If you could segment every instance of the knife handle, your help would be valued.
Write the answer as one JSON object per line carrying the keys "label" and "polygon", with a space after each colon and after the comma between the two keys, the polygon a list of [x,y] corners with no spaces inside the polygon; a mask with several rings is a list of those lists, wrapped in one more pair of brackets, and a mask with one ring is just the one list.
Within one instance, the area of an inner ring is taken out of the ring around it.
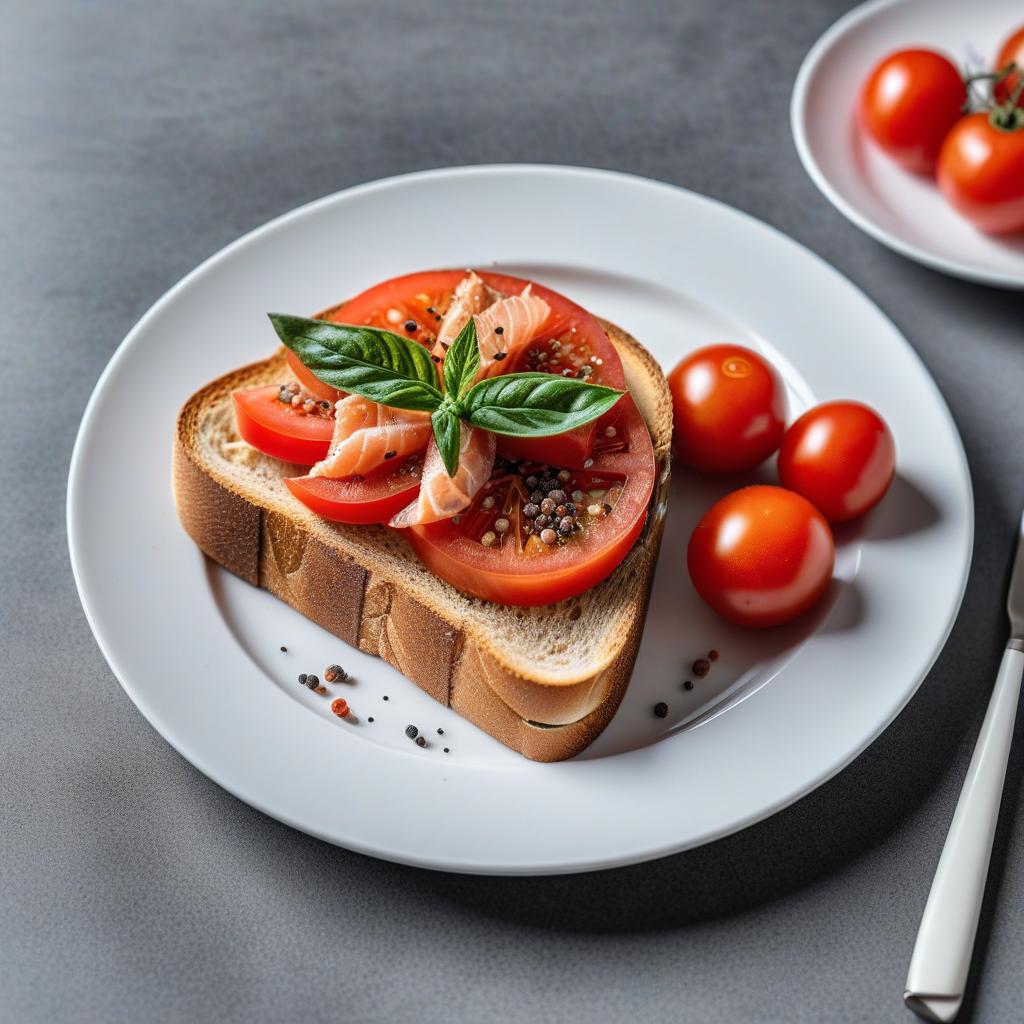
{"label": "knife handle", "polygon": [[928,1020],[952,1021],[960,1009],[970,965],[998,815],[1024,671],[1024,651],[1020,642],[1014,639],[1006,649],[924,911],[907,978],[905,1001],[914,1012]]}

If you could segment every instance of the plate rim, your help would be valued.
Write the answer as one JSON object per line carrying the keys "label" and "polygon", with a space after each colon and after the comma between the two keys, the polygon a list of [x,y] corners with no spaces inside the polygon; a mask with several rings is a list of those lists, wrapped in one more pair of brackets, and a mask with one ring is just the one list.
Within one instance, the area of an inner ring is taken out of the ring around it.
{"label": "plate rim", "polygon": [[810,82],[835,45],[853,28],[884,10],[904,4],[908,0],[867,0],[833,22],[813,44],[802,61],[795,80],[790,101],[790,127],[798,157],[805,171],[819,191],[834,208],[852,224],[884,246],[919,264],[954,277],[976,283],[1014,290],[1024,290],[1024,271],[1019,275],[979,267],[933,253],[888,231],[847,199],[831,182],[816,159],[808,138],[807,125],[807,110]]}
{"label": "plate rim", "polygon": [[[198,264],[160,296],[120,342],[98,378],[82,416],[69,464],[66,515],[70,561],[83,610],[99,647],[119,683],[156,731],[191,763],[221,787],[262,812],[304,832],[346,848],[399,863],[439,870],[482,874],[523,875],[558,874],[607,869],[653,859],[706,844],[762,821],[810,793],[854,761],[894,720],[915,695],[946,644],[961,607],[973,555],[974,531],[974,503],[969,468],[959,431],[941,391],[914,348],[881,309],[860,288],[810,248],[775,227],[721,201],[666,182],[618,171],[562,165],[504,163],[456,166],[395,175],[336,191],[280,214],[239,237]],[[958,483],[963,488],[965,545],[954,599],[931,654],[897,706],[849,751],[789,793],[755,811],[690,840],[634,847],[607,854],[543,864],[439,860],[346,839],[322,832],[243,791],[180,738],[169,735],[170,730],[146,706],[121,668],[111,645],[98,629],[88,598],[74,522],[75,509],[90,428],[97,415],[102,390],[137,337],[174,297],[213,265],[231,256],[235,251],[293,221],[313,215],[342,196],[350,197],[420,180],[465,175],[508,174],[590,176],[614,183],[637,185],[673,192],[720,208],[801,251],[863,301],[894,330],[937,400],[937,409],[946,420],[957,452]]]}

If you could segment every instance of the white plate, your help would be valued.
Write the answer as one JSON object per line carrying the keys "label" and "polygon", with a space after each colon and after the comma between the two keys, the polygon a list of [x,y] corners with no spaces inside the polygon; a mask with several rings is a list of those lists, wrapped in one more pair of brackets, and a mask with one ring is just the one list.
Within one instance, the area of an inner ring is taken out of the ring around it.
{"label": "white plate", "polygon": [[[433,171],[366,185],[315,202],[254,231],[206,262],[165,295],[127,336],[99,382],[85,415],[72,460],[68,500],[70,550],[82,601],[101,648],[126,691],[161,734],[206,774],[250,804],[313,835],[383,858],[449,870],[521,874],[571,871],[625,864],[694,846],[764,818],[821,783],[863,750],[909,700],[941,648],[959,606],[970,557],[973,505],[964,453],[948,411],[926,371],[891,323],[863,295],[821,260],[764,224],[708,199],[662,184],[607,172],[555,167],[501,166]],[[898,443],[901,478],[863,531],[843,533],[838,581],[818,615],[797,627],[753,634],[722,625],[696,599],[681,564],[689,526],[725,484],[711,486],[678,474],[648,625],[631,688],[614,722],[594,746],[576,761],[547,765],[528,762],[435,703],[386,665],[346,647],[284,605],[206,562],[178,525],[172,503],[168,457],[176,409],[203,382],[275,348],[265,310],[316,311],[385,277],[429,266],[484,266],[491,262],[551,285],[631,330],[669,367],[689,348],[725,338],[764,349],[785,373],[795,410],[819,399],[852,394],[875,405],[890,420]],[[294,678],[337,659],[358,678],[344,691],[361,723],[344,724]],[[687,666],[713,646],[723,653],[709,676],[687,692],[680,688]],[[411,721],[432,741],[423,751],[402,734]],[[671,705],[665,721],[650,712],[659,699]]]}
{"label": "white plate", "polygon": [[980,233],[951,209],[931,180],[906,173],[866,141],[855,123],[855,103],[865,76],[882,57],[897,49],[918,45],[942,50],[961,66],[993,63],[1002,41],[1020,24],[1024,13],[1020,0],[986,0],[982,3],[968,3],[963,0],[876,0],[859,6],[835,23],[813,46],[798,72],[791,105],[791,124],[799,156],[807,172],[826,198],[848,219],[891,249],[930,267],[966,279],[1009,288],[1024,288],[1024,236],[1000,239]]}

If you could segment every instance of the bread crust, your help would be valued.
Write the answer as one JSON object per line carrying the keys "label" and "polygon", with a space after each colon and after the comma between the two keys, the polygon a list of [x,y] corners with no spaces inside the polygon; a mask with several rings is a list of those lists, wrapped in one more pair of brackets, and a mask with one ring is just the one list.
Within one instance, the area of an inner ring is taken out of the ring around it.
{"label": "bread crust", "polygon": [[650,429],[659,471],[645,532],[610,578],[587,594],[556,606],[568,622],[586,615],[585,607],[610,596],[617,602],[615,635],[594,637],[595,644],[607,643],[606,657],[591,671],[542,672],[497,646],[479,626],[481,606],[494,616],[516,612],[464,597],[421,568],[418,581],[414,555],[406,565],[392,550],[367,553],[367,538],[393,536],[375,527],[360,527],[360,549],[346,542],[346,530],[319,520],[288,497],[284,488],[253,474],[226,472],[204,440],[203,419],[230,402],[230,391],[269,381],[285,369],[281,354],[210,382],[187,401],[177,418],[172,463],[174,497],[181,524],[205,554],[252,585],[261,586],[344,641],[391,664],[416,685],[511,748],[536,761],[554,761],[571,757],[589,745],[610,721],[626,689],[640,642],[663,526],[668,489],[671,403],[665,378],[652,356],[634,339],[613,325],[604,324],[622,357],[629,387]]}

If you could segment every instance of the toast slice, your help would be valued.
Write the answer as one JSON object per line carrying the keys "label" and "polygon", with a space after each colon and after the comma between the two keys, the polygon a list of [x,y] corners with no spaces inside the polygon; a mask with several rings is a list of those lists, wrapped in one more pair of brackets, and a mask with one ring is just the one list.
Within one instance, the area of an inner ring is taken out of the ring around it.
{"label": "toast slice", "polygon": [[234,371],[206,385],[186,402],[177,420],[173,454],[174,496],[181,524],[205,554],[251,584],[261,586],[349,644],[386,660],[422,689],[511,748],[536,761],[556,761],[578,754],[603,730],[618,707],[631,674],[644,622],[666,508],[672,421],[670,396],[665,378],[652,356],[632,336],[602,321],[621,356],[629,388],[651,432],[658,473],[648,521],[640,538],[610,577],[582,595],[545,607],[510,607],[467,597],[423,567],[402,535],[383,526],[347,526],[322,520],[293,498],[282,480],[307,470],[263,455],[238,438],[230,392],[289,379],[283,349],[268,359]]}

